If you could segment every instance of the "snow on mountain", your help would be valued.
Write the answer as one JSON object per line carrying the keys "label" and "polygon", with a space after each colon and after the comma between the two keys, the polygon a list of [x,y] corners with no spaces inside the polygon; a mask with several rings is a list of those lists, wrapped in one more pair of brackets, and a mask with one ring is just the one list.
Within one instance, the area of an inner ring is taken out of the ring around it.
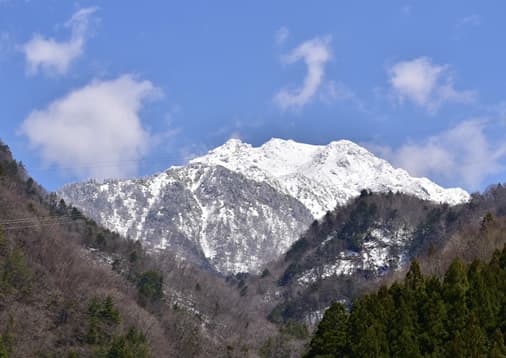
{"label": "snow on mountain", "polygon": [[183,258],[192,260],[223,273],[257,271],[266,263],[276,258],[288,249],[313,219],[311,213],[297,200],[265,183],[254,181],[221,166],[210,166],[196,163],[183,167],[175,167],[156,175],[140,179],[124,180],[109,180],[102,183],[92,181],[64,186],[59,192],[60,196],[106,227],[121,234],[144,242],[149,249],[170,250]]}
{"label": "snow on mountain", "polygon": [[[322,279],[334,276],[345,276],[350,275],[359,270],[364,271],[372,272],[376,274],[390,270],[395,270],[401,268],[406,262],[405,253],[412,239],[414,230],[409,230],[405,227],[399,228],[395,230],[386,227],[385,223],[378,223],[376,228],[370,230],[359,252],[349,250],[341,252],[334,262],[325,264],[321,267],[316,267],[306,271],[297,280],[299,284],[310,284],[318,279]],[[328,242],[323,242],[321,246],[324,251],[326,243]]]}
{"label": "snow on mountain", "polygon": [[140,179],[96,181],[66,185],[59,192],[60,196],[109,229],[143,242],[151,249],[170,250],[182,258],[195,261],[224,273],[259,270],[263,265],[285,252],[313,219],[322,217],[327,212],[359,195],[361,190],[403,192],[424,199],[455,204],[469,200],[469,195],[461,189],[444,189],[425,178],[411,178],[405,170],[393,168],[390,164],[350,141],[342,140],[323,146],[298,143],[291,140],[272,139],[258,148],[235,139],[231,139],[223,145],[181,167],[173,167],[162,173]]}
{"label": "snow on mountain", "polygon": [[304,144],[293,141],[274,138],[259,147],[254,147],[237,139],[231,139],[221,146],[200,157],[193,159],[190,163],[203,163],[209,165],[220,165],[260,182],[266,182],[285,193],[290,195],[302,202],[316,218],[323,216],[327,211],[344,204],[352,198],[358,196],[363,189],[368,189],[374,192],[400,192],[416,196],[422,199],[454,205],[469,200],[469,193],[459,188],[445,189],[425,178],[413,178],[404,169],[395,169],[386,161],[377,157],[362,147],[348,140],[334,141],[325,146]]}

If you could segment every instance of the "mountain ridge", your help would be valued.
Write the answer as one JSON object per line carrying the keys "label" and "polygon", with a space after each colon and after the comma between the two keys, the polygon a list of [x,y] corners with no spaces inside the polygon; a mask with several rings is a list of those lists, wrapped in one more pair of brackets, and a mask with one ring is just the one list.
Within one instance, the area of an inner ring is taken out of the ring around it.
{"label": "mountain ridge", "polygon": [[182,258],[192,260],[223,273],[252,272],[260,270],[262,266],[285,252],[311,222],[356,197],[365,189],[375,192],[402,192],[427,200],[457,204],[468,200],[470,195],[461,189],[445,189],[424,178],[412,178],[403,169],[395,169],[386,161],[375,156],[364,148],[348,140],[334,141],[325,146],[319,146],[274,138],[259,147],[254,147],[237,139],[232,139],[203,156],[193,159],[187,166],[174,166],[161,173],[138,179],[95,181],[65,185],[58,193],[62,198],[105,226],[121,234],[144,242],[150,248],[157,250],[169,250]]}
{"label": "mountain ridge", "polygon": [[203,266],[210,265],[221,272],[236,272],[256,270],[288,249],[291,244],[313,219],[309,211],[297,200],[276,190],[267,184],[254,181],[220,166],[211,167],[203,164],[192,164],[185,167],[173,168],[152,177],[120,181],[91,182],[67,185],[60,194],[66,202],[71,202],[86,214],[110,228],[118,228],[121,234],[144,242],[150,248],[161,250],[168,249],[184,258],[191,258]]}
{"label": "mountain ridge", "polygon": [[350,199],[359,195],[361,190],[368,189],[374,192],[398,191],[432,201],[455,205],[469,200],[469,194],[460,188],[445,189],[426,178],[413,178],[403,169],[395,168],[385,160],[377,157],[366,149],[349,140],[333,141],[326,145],[314,145],[276,138],[272,138],[261,146],[255,147],[238,139],[231,139],[221,146],[211,150],[208,154],[192,159],[189,163],[204,163],[210,165],[220,165],[259,181],[266,181],[277,188],[296,198],[309,208],[315,218],[319,218],[336,206],[346,204]]}

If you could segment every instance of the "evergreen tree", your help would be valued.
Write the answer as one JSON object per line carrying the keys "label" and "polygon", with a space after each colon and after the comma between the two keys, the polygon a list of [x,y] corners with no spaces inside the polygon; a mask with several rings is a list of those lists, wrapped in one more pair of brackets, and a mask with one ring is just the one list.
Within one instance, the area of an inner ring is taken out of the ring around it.
{"label": "evergreen tree", "polygon": [[445,325],[447,307],[444,302],[442,296],[442,287],[440,281],[435,277],[431,277],[426,281],[424,298],[419,305],[419,340],[421,353],[427,355],[431,354],[440,355],[443,345],[447,338],[447,333]]}
{"label": "evergreen tree", "polygon": [[422,275],[420,267],[417,261],[415,259],[411,264],[410,268],[406,275],[405,282],[406,287],[411,290],[415,291],[421,288],[422,288],[424,281],[423,275]]}
{"label": "evergreen tree", "polygon": [[347,353],[347,342],[348,316],[343,305],[340,303],[334,303],[326,312],[325,316],[320,323],[311,344],[311,350],[305,357],[317,357],[328,355],[335,357],[344,357]]}
{"label": "evergreen tree", "polygon": [[466,292],[468,288],[468,284],[466,268],[464,264],[460,259],[456,259],[451,264],[445,276],[443,286],[445,300],[447,303],[451,303],[448,310],[447,323],[447,329],[450,336],[454,336],[459,332],[463,330],[467,321],[468,312],[468,308],[466,304]]}
{"label": "evergreen tree", "polygon": [[462,332],[463,347],[464,347],[466,356],[476,358],[485,356],[488,350],[488,340],[486,335],[484,331],[481,326],[476,314],[472,313],[468,321],[466,326]]}
{"label": "evergreen tree", "polygon": [[335,304],[327,311],[314,336],[307,357],[487,357],[506,357],[506,349],[503,335],[506,329],[506,247],[501,251],[495,252],[489,264],[485,264],[475,261],[468,267],[459,259],[454,260],[448,269],[442,282],[436,277],[424,278],[417,263],[412,264],[403,283],[394,283],[390,288],[382,287],[375,293],[364,296],[356,301],[348,313],[342,305]]}
{"label": "evergreen tree", "polygon": [[142,298],[147,300],[154,301],[161,299],[163,296],[163,277],[161,273],[157,271],[152,270],[143,273],[140,277],[138,281],[137,286],[139,292]]}
{"label": "evergreen tree", "polygon": [[475,261],[470,265],[468,273],[469,289],[467,292],[467,304],[471,312],[475,313],[474,317],[480,317],[480,324],[486,331],[493,332],[493,328],[496,327],[496,322],[499,311],[499,306],[496,305],[493,297],[494,293],[491,291],[496,291],[496,285],[487,285],[485,282],[485,276],[483,273],[483,266],[479,261]]}
{"label": "evergreen tree", "polygon": [[149,349],[146,337],[139,331],[132,327],[126,335],[117,337],[114,338],[110,348],[106,354],[106,358],[149,358],[150,356]]}
{"label": "evergreen tree", "polygon": [[407,302],[401,297],[394,315],[390,332],[389,341],[392,355],[402,357],[420,357],[416,333],[416,315]]}
{"label": "evergreen tree", "polygon": [[499,329],[497,329],[494,333],[493,341],[491,349],[489,356],[491,358],[502,358],[506,357],[506,347],[504,343],[504,339],[503,335]]}

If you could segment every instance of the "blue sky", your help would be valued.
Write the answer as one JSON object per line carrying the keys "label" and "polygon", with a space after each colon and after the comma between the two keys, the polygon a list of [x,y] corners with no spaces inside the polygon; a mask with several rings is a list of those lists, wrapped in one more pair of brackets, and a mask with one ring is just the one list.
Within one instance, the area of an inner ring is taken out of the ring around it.
{"label": "blue sky", "polygon": [[293,2],[186,1],[182,2],[152,1],[145,4],[115,0],[82,2],[0,0],[0,139],[9,144],[18,159],[24,162],[32,176],[52,191],[67,182],[93,177],[122,177],[151,174],[199,155],[235,136],[256,146],[275,136],[319,145],[345,138],[361,144],[414,175],[428,177],[445,186],[461,186],[471,191],[484,189],[486,185],[504,180],[506,105],[506,49],[503,44],[505,3],[498,1],[419,1]]}

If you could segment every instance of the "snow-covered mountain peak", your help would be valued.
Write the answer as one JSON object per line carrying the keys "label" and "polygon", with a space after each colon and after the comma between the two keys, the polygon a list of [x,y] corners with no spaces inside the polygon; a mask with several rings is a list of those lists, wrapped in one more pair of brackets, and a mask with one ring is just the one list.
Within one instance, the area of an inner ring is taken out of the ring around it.
{"label": "snow-covered mountain peak", "polygon": [[233,155],[240,155],[241,152],[246,151],[252,147],[250,144],[242,142],[239,138],[231,138],[222,145],[212,150],[207,154],[212,155],[219,156],[223,157]]}
{"label": "snow-covered mountain peak", "polygon": [[267,262],[272,261],[285,252],[314,219],[310,211],[298,200],[266,183],[252,180],[239,173],[231,171],[223,166],[211,166],[199,163],[195,163],[179,168],[171,168],[165,172],[138,180],[134,179],[98,182],[92,181],[64,186],[58,193],[64,200],[79,208],[86,214],[108,228],[128,237],[141,241],[149,248],[155,250],[169,250],[177,256],[226,273],[257,271]]}
{"label": "snow-covered mountain peak", "polygon": [[274,138],[258,147],[254,147],[237,139],[231,140],[201,157],[193,159],[190,163],[202,163],[208,165],[219,165],[244,175],[251,179],[267,183],[296,198],[309,208],[315,217],[320,217],[337,205],[345,204],[349,199],[359,195],[362,188],[378,192],[398,191],[436,202],[445,202],[453,205],[467,201],[470,195],[462,189],[445,189],[425,178],[413,178],[405,170],[393,168],[389,162],[377,157],[366,149],[349,140],[333,141],[326,145],[316,145],[300,143],[290,140]]}
{"label": "snow-covered mountain peak", "polygon": [[214,268],[223,273],[260,270],[262,265],[284,253],[310,223],[338,205],[343,205],[366,189],[376,192],[402,192],[427,200],[456,204],[469,200],[469,194],[461,189],[445,189],[424,178],[412,178],[406,171],[392,167],[389,163],[349,140],[334,141],[326,145],[312,145],[274,138],[256,148],[238,139],[232,139],[201,157],[193,159],[188,165],[170,168],[164,172],[138,179],[95,181],[64,186],[59,195],[108,228],[126,236],[145,242],[148,247],[157,250],[168,249],[180,256]]}

